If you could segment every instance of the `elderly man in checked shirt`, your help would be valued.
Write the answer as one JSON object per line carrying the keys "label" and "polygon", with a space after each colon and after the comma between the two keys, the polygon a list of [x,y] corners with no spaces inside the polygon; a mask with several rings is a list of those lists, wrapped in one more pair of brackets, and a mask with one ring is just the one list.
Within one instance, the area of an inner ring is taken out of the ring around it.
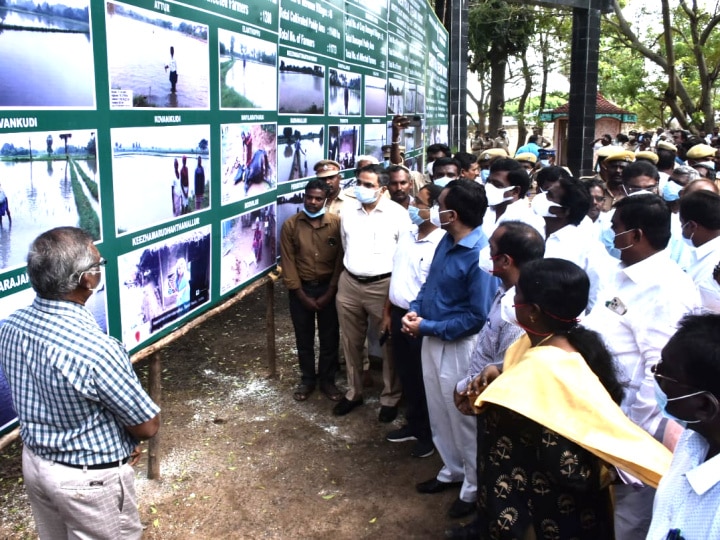
{"label": "elderly man in checked shirt", "polygon": [[5,372],[19,419],[23,444],[23,476],[40,539],[77,538],[110,539],[140,539],[142,532],[135,493],[133,465],[139,457],[138,443],[155,435],[159,426],[159,409],[142,388],[122,343],[103,333],[84,305],[93,292],[102,286],[104,261],[87,233],[74,227],[61,227],[42,233],[31,245],[27,260],[27,273],[37,296],[32,305],[16,312],[0,326],[0,365]]}

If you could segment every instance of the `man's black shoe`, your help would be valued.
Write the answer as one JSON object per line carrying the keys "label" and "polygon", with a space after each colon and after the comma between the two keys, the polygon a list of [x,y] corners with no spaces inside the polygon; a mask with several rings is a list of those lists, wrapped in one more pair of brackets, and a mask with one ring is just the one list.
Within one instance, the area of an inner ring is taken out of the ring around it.
{"label": "man's black shoe", "polygon": [[448,512],[448,516],[451,518],[459,518],[467,516],[471,514],[476,511],[477,506],[477,502],[467,502],[462,500],[459,498],[453,502]]}
{"label": "man's black shoe", "polygon": [[398,408],[395,406],[381,406],[381,408],[378,417],[378,421],[385,423],[389,423],[396,419],[398,412]]}
{"label": "man's black shoe", "polygon": [[423,493],[430,494],[439,493],[448,489],[461,486],[463,482],[443,482],[436,479],[438,478],[432,478],[432,479],[416,484],[416,489],[419,493]]}
{"label": "man's black shoe", "polygon": [[333,414],[337,416],[342,416],[347,414],[357,407],[363,404],[363,400],[361,397],[359,400],[351,401],[343,397],[333,408]]}

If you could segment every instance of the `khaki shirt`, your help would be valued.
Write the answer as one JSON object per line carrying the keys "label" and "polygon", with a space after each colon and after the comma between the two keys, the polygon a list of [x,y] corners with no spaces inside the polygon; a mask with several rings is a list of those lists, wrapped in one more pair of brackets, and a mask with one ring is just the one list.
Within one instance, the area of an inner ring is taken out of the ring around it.
{"label": "khaki shirt", "polygon": [[[301,209],[297,214],[287,219],[281,228],[280,244],[284,282],[289,290],[295,290],[301,287],[303,281],[311,281],[330,282],[330,286],[336,286],[342,269],[343,251],[340,230],[340,218],[336,215],[328,213],[312,221]],[[313,224],[320,224],[316,228]]]}

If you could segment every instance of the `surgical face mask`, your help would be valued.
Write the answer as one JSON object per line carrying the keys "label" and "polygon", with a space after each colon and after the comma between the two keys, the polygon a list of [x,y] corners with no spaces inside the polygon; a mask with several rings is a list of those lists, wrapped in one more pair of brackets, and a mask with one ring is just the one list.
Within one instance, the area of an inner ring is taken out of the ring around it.
{"label": "surgical face mask", "polygon": [[685,237],[684,232],[686,226],[690,224],[690,222],[687,222],[682,226],[681,231],[681,235],[683,242],[689,246],[690,247],[694,249],[695,247],[692,241],[692,239],[694,235],[694,230],[690,235],[690,237]]}
{"label": "surgical face mask", "polygon": [[88,270],[81,273],[79,279],[81,279],[83,274],[100,274],[100,277],[96,286],[92,288],[87,288],[94,293],[104,288],[105,284],[105,276],[103,267],[99,267],[96,269]]}
{"label": "surgical face mask", "polygon": [[490,274],[494,273],[493,272],[493,258],[490,254],[490,248],[491,247],[487,246],[481,250],[479,256],[479,265],[480,269]]}
{"label": "surgical face mask", "polygon": [[512,197],[506,197],[505,194],[509,191],[513,190],[517,186],[509,186],[505,188],[499,188],[491,184],[486,184],[485,187],[486,195],[488,203],[488,206],[493,207],[512,200]]}
{"label": "surgical face mask", "polygon": [[433,184],[442,188],[443,188],[450,182],[457,179],[450,177],[445,176],[440,178],[433,180]]}
{"label": "surgical face mask", "polygon": [[663,187],[662,194],[662,198],[666,201],[671,202],[679,200],[679,193],[684,187],[672,180],[668,180]]}
{"label": "surgical face mask", "polygon": [[429,176],[432,176],[433,170],[434,161],[429,161],[426,166],[426,171]]}
{"label": "surgical face mask", "polygon": [[[634,246],[634,243],[627,246],[622,247],[618,247],[616,246],[614,240],[613,242],[614,248],[621,252]],[[614,239],[627,233],[629,233],[635,230],[636,229],[630,229],[620,233],[614,234]]]}
{"label": "surgical face mask", "polygon": [[418,226],[428,220],[421,217],[419,213],[420,210],[416,207],[411,205],[408,208],[408,212],[412,223]]}
{"label": "surgical face mask", "polygon": [[563,208],[563,206],[547,199],[546,193],[540,193],[533,198],[532,204],[532,208],[535,213],[539,216],[545,218],[556,218],[559,217],[549,211],[554,207]]}
{"label": "surgical face mask", "polygon": [[501,318],[508,323],[520,327],[515,311],[514,302],[515,288],[513,287],[507,291],[501,300]]}
{"label": "surgical face mask", "polygon": [[453,210],[446,210],[440,211],[438,206],[433,206],[430,210],[430,219],[431,223],[437,227],[441,227],[448,224],[450,222],[442,223],[440,219],[440,214],[452,211]]}
{"label": "surgical face mask", "polygon": [[481,169],[479,177],[484,185],[485,184],[486,184],[489,177],[490,172],[489,169]]}
{"label": "surgical face mask", "polygon": [[370,204],[374,202],[378,199],[379,193],[379,189],[375,189],[369,188],[363,186],[357,185],[355,188],[355,195],[358,201],[364,204]]}
{"label": "surgical face mask", "polygon": [[305,207],[304,205],[302,209],[308,218],[313,219],[317,218],[325,214],[326,210],[325,206],[318,211],[314,213],[309,212]]}
{"label": "surgical face mask", "polygon": [[699,391],[689,394],[669,399],[656,380],[654,378],[654,383],[655,395],[658,406],[663,416],[676,422],[684,428],[689,424],[699,423],[701,420],[686,420],[675,417],[667,411],[668,402],[674,401],[678,401],[706,393],[705,391]]}

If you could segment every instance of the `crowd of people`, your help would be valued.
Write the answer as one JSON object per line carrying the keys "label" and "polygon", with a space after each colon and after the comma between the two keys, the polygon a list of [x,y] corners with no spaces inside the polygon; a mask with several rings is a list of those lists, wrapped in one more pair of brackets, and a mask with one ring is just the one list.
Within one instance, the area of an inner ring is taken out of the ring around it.
{"label": "crowd of people", "polygon": [[[341,189],[342,165],[326,159],[314,164],[315,176],[305,187],[302,211],[287,219],[281,230],[281,261],[295,333],[300,377],[292,397],[303,403],[317,388],[334,402],[332,413],[340,418],[363,406],[367,390],[368,350],[382,351],[379,422],[394,423],[402,408],[403,424],[385,434],[388,443],[414,442],[408,455],[422,459],[438,453],[443,465],[436,475],[415,485],[420,494],[457,491],[446,516],[467,521],[447,527],[445,538],[518,539],[720,539],[720,288],[720,197],[714,177],[717,149],[703,142],[686,146],[658,138],[651,148],[637,151],[610,144],[598,148],[598,175],[583,180],[541,158],[545,143],[536,137],[511,158],[504,147],[454,155],[440,143],[427,148],[428,176],[405,168],[399,143],[404,117],[394,118],[388,168],[369,156],[358,156],[353,185]],[[9,316],[0,327],[0,365],[9,383],[23,442],[23,477],[40,538],[140,538],[142,533],[133,483],[139,442],[156,435],[160,410],[142,388],[123,346],[100,329],[84,303],[102,286],[105,262],[89,234],[70,226],[41,233],[29,249],[26,272],[37,295],[32,305]],[[174,280],[179,297],[184,293],[186,263],[179,259]],[[341,350],[347,379],[344,391],[337,386]]]}
{"label": "crowd of people", "polygon": [[[598,149],[598,175],[576,179],[567,169],[551,164],[546,143],[535,133],[513,158],[501,147],[453,154],[441,143],[427,147],[428,175],[407,170],[396,142],[390,147],[388,168],[368,156],[359,156],[354,185],[340,189],[342,165],[326,159],[315,164],[316,178],[307,183],[303,211],[288,219],[281,231],[281,261],[296,334],[301,377],[293,397],[302,402],[318,387],[334,403],[333,415],[342,416],[363,405],[363,375],[368,347],[381,346],[383,383],[377,420],[390,423],[397,418],[402,397],[404,424],[385,435],[389,442],[414,441],[409,455],[420,458],[439,453],[443,464],[436,476],[415,485],[418,493],[458,492],[446,515],[467,521],[447,528],[446,538],[688,539],[720,538],[720,520],[715,508],[718,494],[720,400],[720,196],[714,180],[715,148],[702,142],[683,149],[659,136],[651,148],[634,151],[611,143]],[[342,392],[334,381],[343,357],[348,387]],[[314,350],[316,321],[320,347],[317,371]],[[393,120],[393,140],[397,140],[402,120]]]}

